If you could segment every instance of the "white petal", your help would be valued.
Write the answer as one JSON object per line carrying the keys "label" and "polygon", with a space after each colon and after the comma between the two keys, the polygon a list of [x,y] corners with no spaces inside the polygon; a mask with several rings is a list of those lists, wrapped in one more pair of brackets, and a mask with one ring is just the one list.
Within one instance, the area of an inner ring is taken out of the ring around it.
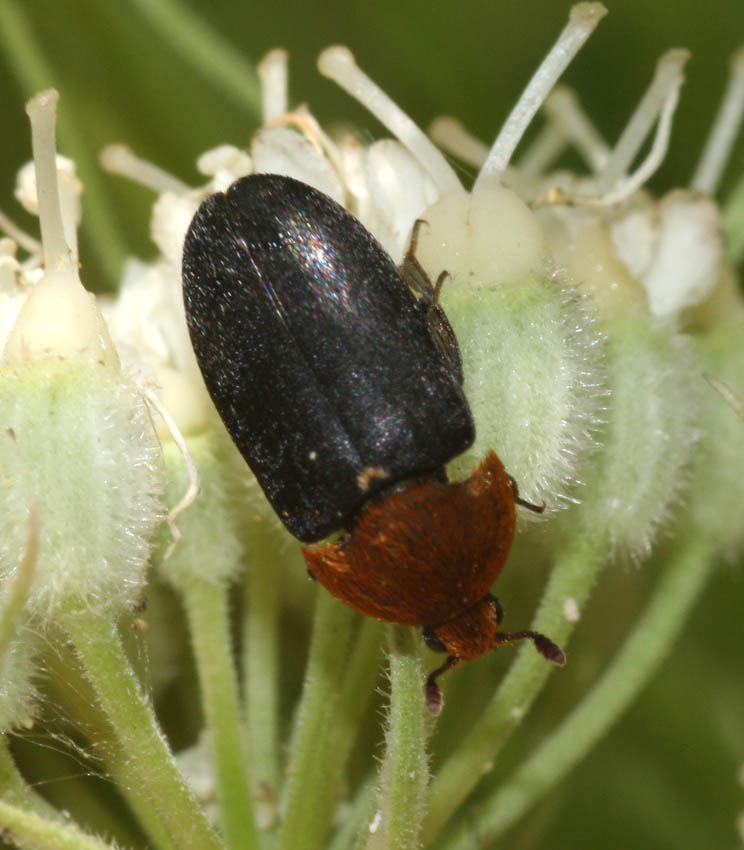
{"label": "white petal", "polygon": [[372,201],[385,224],[388,232],[379,234],[380,241],[395,260],[400,261],[404,255],[413,223],[438,197],[438,191],[433,181],[413,157],[400,143],[390,139],[375,142],[367,151],[366,177]]}
{"label": "white petal", "polygon": [[708,198],[677,190],[665,197],[660,204],[660,234],[654,257],[642,280],[648,294],[650,309],[656,316],[670,316],[689,306],[700,303],[709,295],[719,278],[723,254],[723,245],[720,218],[716,205]]}
{"label": "white petal", "polygon": [[251,149],[256,173],[273,173],[292,177],[309,185],[328,195],[341,204],[345,203],[344,191],[338,176],[325,156],[304,136],[288,127],[278,126],[259,130],[252,139]]}

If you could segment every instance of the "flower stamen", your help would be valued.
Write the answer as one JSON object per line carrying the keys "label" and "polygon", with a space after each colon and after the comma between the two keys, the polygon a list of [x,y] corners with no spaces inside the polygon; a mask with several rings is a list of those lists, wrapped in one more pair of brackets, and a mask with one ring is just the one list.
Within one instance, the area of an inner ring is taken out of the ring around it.
{"label": "flower stamen", "polygon": [[38,95],[29,101],[26,108],[31,123],[32,135],[32,147],[36,172],[37,194],[44,263],[47,270],[64,269],[76,266],[77,258],[72,256],[71,251],[65,239],[65,234],[57,173],[55,142],[55,130],[58,94],[55,90],[49,90]]}
{"label": "flower stamen", "polygon": [[608,10],[600,3],[579,3],[571,8],[568,23],[530,81],[500,130],[474,186],[474,191],[490,183],[500,182],[502,175],[526,129],[563,72],[595,29]]}
{"label": "flower stamen", "polygon": [[487,145],[470,133],[459,120],[451,116],[439,116],[432,121],[428,128],[428,135],[439,147],[469,165],[480,168],[485,161],[488,154],[488,149]]}
{"label": "flower stamen", "polygon": [[429,174],[442,194],[464,192],[454,171],[437,147],[423,132],[358,66],[350,50],[342,45],[326,48],[319,56],[317,65],[321,74],[332,80],[358,101],[386,127],[413,155]]}
{"label": "flower stamen", "polygon": [[40,242],[28,234],[19,227],[4,213],[0,210],[0,231],[4,232],[15,243],[30,254],[41,256],[42,252],[42,247]]}
{"label": "flower stamen", "polygon": [[605,168],[597,179],[597,194],[602,195],[613,189],[628,171],[650,129],[656,121],[659,114],[670,103],[670,93],[679,89],[683,81],[682,70],[690,55],[687,49],[673,49],[662,55],[659,59],[653,79],[614,148]]}
{"label": "flower stamen", "polygon": [[257,66],[257,70],[261,83],[262,115],[264,124],[270,124],[288,111],[288,54],[286,50],[277,48],[267,53]]}
{"label": "flower stamen", "polygon": [[723,171],[728,160],[744,114],[744,44],[731,56],[729,79],[717,114],[690,184],[690,188],[714,195],[719,184]]}
{"label": "flower stamen", "polygon": [[622,203],[642,187],[658,168],[665,158],[671,134],[672,119],[679,99],[679,92],[683,79],[681,75],[677,78],[676,86],[669,91],[661,110],[653,143],[648,155],[633,173],[618,181],[611,190],[597,195],[579,195],[556,188],[551,189],[544,200],[537,200],[537,204],[546,203],[565,203],[588,206],[609,206]]}
{"label": "flower stamen", "polygon": [[184,194],[190,191],[190,187],[156,165],[137,156],[126,144],[111,144],[102,149],[99,154],[99,163],[103,169],[110,173],[125,177],[149,189],[158,194],[169,192],[177,195]]}
{"label": "flower stamen", "polygon": [[559,131],[566,141],[570,142],[585,161],[592,172],[601,172],[608,162],[611,151],[591,120],[581,107],[578,97],[573,89],[564,85],[557,85],[543,103],[543,109],[549,120]]}

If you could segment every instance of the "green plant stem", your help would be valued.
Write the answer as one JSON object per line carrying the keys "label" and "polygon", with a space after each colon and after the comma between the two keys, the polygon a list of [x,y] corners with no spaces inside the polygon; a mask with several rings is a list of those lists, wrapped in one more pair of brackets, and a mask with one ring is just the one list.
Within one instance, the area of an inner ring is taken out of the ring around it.
{"label": "green plant stem", "polygon": [[348,648],[357,614],[334,599],[323,588],[318,588],[312,638],[302,695],[288,761],[289,775],[283,797],[284,818],[278,845],[283,850],[314,850],[323,847],[335,801],[336,778],[329,775],[328,751],[335,745],[336,716],[346,677]]}
{"label": "green plant stem", "polygon": [[242,735],[238,683],[232,654],[228,604],[228,592],[226,583],[192,579],[180,586],[187,614],[197,667],[207,728],[209,732],[216,769],[220,818],[226,845],[231,850],[253,850],[258,847],[258,841]]}
{"label": "green plant stem", "polygon": [[[363,618],[348,665],[335,739],[335,748],[328,754],[334,766],[331,770],[337,785],[341,782],[343,768],[346,764],[372,696],[380,665],[380,646],[384,624],[370,618]],[[358,789],[352,803],[327,850],[346,850],[351,846],[360,850],[366,844],[369,837],[368,827],[376,807],[376,778],[371,775]]]}
{"label": "green plant stem", "polygon": [[119,745],[110,752],[110,758],[118,758],[116,774],[125,779],[133,794],[141,797],[157,811],[166,834],[178,850],[224,850],[224,846],[208,823],[178,768],[159,728],[151,706],[146,698],[123,650],[114,618],[90,610],[62,612],[60,621],[72,642],[99,701],[113,728]]}
{"label": "green plant stem", "polygon": [[[121,228],[110,206],[95,154],[90,148],[78,127],[84,125],[75,103],[69,101],[69,95],[65,95],[65,102],[61,104],[58,122],[58,134],[61,150],[75,161],[77,172],[85,187],[84,206],[84,226],[90,237],[91,250],[95,252],[96,261],[105,274],[111,287],[117,282],[121,266],[126,255],[126,248],[121,237]],[[27,97],[54,85],[58,75],[49,65],[35,37],[24,8],[27,4],[11,0],[2,0],[0,7],[2,18],[0,29],[0,40],[7,59]]]}
{"label": "green plant stem", "polygon": [[360,730],[363,717],[370,704],[381,665],[381,654],[380,649],[383,633],[383,624],[370,618],[364,618],[360,624],[358,633],[345,670],[343,689],[334,727],[334,745],[328,754],[328,767],[329,781],[332,786],[329,790],[329,802],[337,798],[338,792],[351,751]]}
{"label": "green plant stem", "polygon": [[[428,813],[424,825],[423,839],[425,847],[441,829],[484,774],[493,768],[495,758],[524,717],[554,668],[529,643],[525,642],[491,701],[432,784]],[[589,540],[587,535],[575,535],[557,556],[544,594],[531,628],[547,635],[564,649],[576,623],[567,617],[564,606],[567,600],[572,600],[581,612],[605,560],[606,546],[602,539]]]}
{"label": "green plant stem", "polygon": [[[245,712],[248,736],[250,742],[249,765],[254,792],[276,801],[279,791],[279,695],[279,606],[281,574],[279,544],[267,534],[257,532],[250,539],[250,567],[246,576],[242,650]],[[275,804],[268,817],[264,819],[270,826],[277,811]]]}
{"label": "green plant stem", "polygon": [[376,802],[377,778],[371,773],[364,781],[358,789],[347,809],[343,819],[327,850],[363,850],[370,838],[369,827],[377,807]]}
{"label": "green plant stem", "polygon": [[9,748],[7,734],[3,734],[0,743],[0,797],[8,803],[19,806],[49,820],[60,817],[59,811],[28,785],[18,770],[17,766]]}
{"label": "green plant stem", "polygon": [[5,596],[0,614],[0,665],[18,630],[31,586],[38,556],[38,509],[34,506],[29,517],[28,532],[28,542],[22,561],[16,574],[11,581],[7,582]]}
{"label": "green plant stem", "polygon": [[425,808],[428,773],[426,742],[430,725],[426,712],[424,698],[424,675],[422,665],[422,643],[418,634],[409,627],[390,627],[390,654],[389,658],[390,704],[386,734],[386,750],[380,770],[380,782],[378,804],[381,815],[378,828],[370,837],[368,848],[384,848],[388,850],[415,850],[421,846],[420,835]]}
{"label": "green plant stem", "polygon": [[36,812],[19,807],[5,800],[0,800],[0,831],[5,839],[11,841],[15,846],[29,850],[114,850],[113,846],[95,837],[86,835],[74,825],[56,820],[48,820]]}
{"label": "green plant stem", "polygon": [[489,799],[479,804],[442,844],[450,850],[465,850],[476,844],[480,847],[488,846],[502,835],[581,760],[624,712],[655,673],[673,646],[703,589],[711,570],[715,548],[709,541],[698,538],[677,544],[666,560],[667,565],[650,602],[618,653],[595,686],[552,734]]}
{"label": "green plant stem", "polygon": [[112,780],[134,816],[140,829],[147,834],[151,847],[161,850],[177,850],[176,846],[167,834],[152,801],[140,794],[132,787],[127,758],[101,705],[96,699],[90,683],[84,676],[78,658],[73,656],[71,647],[63,646],[65,635],[55,628],[49,635],[51,644],[58,649],[46,654],[43,660],[44,668],[49,672],[54,688],[52,699],[63,708],[68,715],[73,717],[94,744],[94,751],[99,752],[103,761],[105,772]]}
{"label": "green plant stem", "polygon": [[739,180],[727,199],[723,211],[723,229],[728,257],[732,264],[736,266],[744,259],[744,177]]}
{"label": "green plant stem", "polygon": [[245,59],[243,54],[211,27],[208,19],[193,12],[191,8],[175,0],[131,0],[153,29],[159,33],[168,46],[176,51],[198,73],[234,99],[241,108],[248,109],[254,118],[259,119],[261,115],[261,93],[259,79],[253,64]]}

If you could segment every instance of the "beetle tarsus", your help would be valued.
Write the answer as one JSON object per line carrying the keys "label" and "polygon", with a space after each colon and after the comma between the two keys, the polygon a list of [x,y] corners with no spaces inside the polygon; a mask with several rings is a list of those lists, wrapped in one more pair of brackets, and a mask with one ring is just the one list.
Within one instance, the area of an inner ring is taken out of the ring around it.
{"label": "beetle tarsus", "polygon": [[443,706],[444,700],[441,690],[436,680],[443,674],[459,664],[462,659],[458,656],[448,656],[445,662],[428,676],[425,687],[425,700],[427,709],[431,714],[436,716],[440,714]]}
{"label": "beetle tarsus", "polygon": [[509,479],[511,483],[515,503],[516,503],[530,510],[535,513],[542,514],[547,506],[544,500],[541,505],[537,505],[521,498],[519,495],[518,485],[513,477],[509,475]]}

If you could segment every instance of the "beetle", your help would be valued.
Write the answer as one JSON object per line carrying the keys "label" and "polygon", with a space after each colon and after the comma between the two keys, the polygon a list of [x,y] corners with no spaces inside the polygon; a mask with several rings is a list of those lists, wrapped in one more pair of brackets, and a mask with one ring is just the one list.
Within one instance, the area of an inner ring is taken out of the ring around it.
{"label": "beetle", "polygon": [[436,678],[445,671],[502,644],[528,638],[547,659],[562,665],[565,655],[552,641],[535,631],[500,633],[502,610],[490,590],[507,557],[515,529],[515,504],[543,510],[520,499],[516,485],[493,451],[465,482],[449,482],[444,465],[472,445],[476,432],[463,388],[462,370],[455,335],[436,297],[444,276],[433,287],[415,258],[416,225],[408,252],[400,268],[358,220],[328,196],[290,177],[256,173],[203,200],[185,237],[182,272],[186,318],[195,354],[208,390],[232,438],[285,527],[304,544],[317,544],[333,532],[342,532],[334,541],[302,548],[310,573],[336,597],[359,612],[388,622],[424,626],[424,639],[432,649],[447,653],[447,660],[426,680],[427,707],[437,714],[443,702]]}

